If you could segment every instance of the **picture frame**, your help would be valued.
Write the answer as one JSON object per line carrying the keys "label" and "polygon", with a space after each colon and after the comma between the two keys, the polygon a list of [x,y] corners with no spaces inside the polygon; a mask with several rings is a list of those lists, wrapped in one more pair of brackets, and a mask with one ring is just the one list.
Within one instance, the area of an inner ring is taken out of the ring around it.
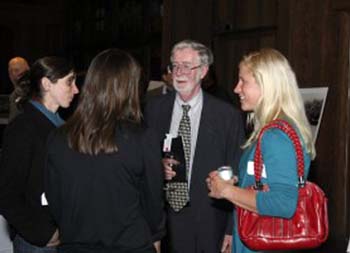
{"label": "picture frame", "polygon": [[312,132],[313,140],[314,143],[316,143],[317,138],[325,106],[328,92],[328,87],[318,87],[314,88],[300,88],[300,91],[304,104],[306,115],[310,124]]}

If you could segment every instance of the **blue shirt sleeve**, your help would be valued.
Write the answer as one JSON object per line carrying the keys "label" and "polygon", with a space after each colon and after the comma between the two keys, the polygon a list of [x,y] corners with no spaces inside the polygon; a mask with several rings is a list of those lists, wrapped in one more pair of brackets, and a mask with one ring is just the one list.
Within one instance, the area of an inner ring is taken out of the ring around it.
{"label": "blue shirt sleeve", "polygon": [[262,179],[263,183],[269,185],[269,191],[264,192],[260,191],[257,194],[257,209],[259,214],[263,215],[276,216],[286,218],[292,217],[296,209],[298,195],[296,159],[294,148],[292,142],[286,134],[280,130],[276,129],[272,129],[265,132],[262,139],[261,148],[267,177]]}

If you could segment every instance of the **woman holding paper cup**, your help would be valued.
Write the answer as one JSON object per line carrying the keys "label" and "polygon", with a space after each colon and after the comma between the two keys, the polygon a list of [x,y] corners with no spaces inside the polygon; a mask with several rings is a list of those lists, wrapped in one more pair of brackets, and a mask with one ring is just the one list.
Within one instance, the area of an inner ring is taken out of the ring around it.
{"label": "woman holding paper cup", "polygon": [[[244,188],[255,184],[254,171],[254,156],[258,134],[265,125],[276,119],[283,119],[289,122],[298,133],[302,141],[305,164],[305,179],[309,173],[310,160],[316,155],[309,124],[306,117],[302,100],[299,91],[295,75],[286,58],[279,51],[272,49],[262,49],[244,56],[239,65],[239,80],[234,91],[239,96],[242,110],[249,113],[249,121],[254,124],[254,129],[248,139],[242,147],[244,151],[239,166],[239,181],[238,186],[233,186],[234,180],[225,181],[220,178],[217,171],[211,172],[206,180],[209,190],[209,197],[221,199],[226,199],[235,205],[263,215],[283,217],[288,218],[292,217],[296,209],[298,195],[297,178],[294,148],[292,142],[285,133],[276,128],[268,130],[263,134],[261,147],[264,160],[264,166],[262,174],[262,183],[269,186],[269,191],[251,191]],[[235,223],[233,234],[233,252],[238,253],[254,252],[245,246],[240,240],[237,229],[237,219],[235,214]]]}

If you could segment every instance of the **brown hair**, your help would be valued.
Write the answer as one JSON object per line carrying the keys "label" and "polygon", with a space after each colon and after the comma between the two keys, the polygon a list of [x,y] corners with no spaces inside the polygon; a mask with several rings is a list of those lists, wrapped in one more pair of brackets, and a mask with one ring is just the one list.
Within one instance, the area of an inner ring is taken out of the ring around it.
{"label": "brown hair", "polygon": [[60,57],[53,56],[49,56],[38,59],[29,70],[22,75],[17,84],[17,88],[15,91],[15,98],[17,105],[21,108],[26,101],[32,99],[42,100],[42,78],[45,77],[49,79],[53,83],[57,82],[59,78],[60,79],[71,73],[74,73],[74,68],[72,64],[65,59]]}
{"label": "brown hair", "polygon": [[71,148],[81,153],[96,155],[100,153],[112,153],[118,150],[115,138],[116,127],[124,122],[140,124],[142,115],[140,107],[139,92],[140,66],[130,54],[118,49],[108,49],[98,54],[92,61],[89,67],[81,93],[79,103],[76,110],[63,128],[67,133],[69,145]]}

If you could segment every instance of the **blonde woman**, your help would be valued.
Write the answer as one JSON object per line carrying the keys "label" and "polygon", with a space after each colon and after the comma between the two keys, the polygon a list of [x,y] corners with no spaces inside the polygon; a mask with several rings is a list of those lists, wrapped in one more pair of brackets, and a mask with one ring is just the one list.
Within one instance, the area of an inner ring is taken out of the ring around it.
{"label": "blonde woman", "polygon": [[[239,80],[234,91],[239,96],[242,110],[249,113],[249,119],[254,125],[254,129],[250,136],[243,146],[244,151],[239,166],[239,186],[233,186],[233,182],[220,179],[216,171],[211,172],[207,180],[207,184],[210,191],[209,196],[220,199],[226,199],[235,205],[264,215],[288,218],[292,217],[296,209],[298,193],[296,168],[294,147],[291,141],[285,133],[278,129],[270,129],[263,136],[261,145],[265,168],[263,169],[262,184],[269,184],[269,191],[249,191],[244,188],[255,183],[254,174],[254,156],[258,134],[265,125],[276,119],[285,119],[294,126],[302,140],[305,163],[305,179],[309,173],[310,161],[315,155],[315,150],[312,140],[311,131],[305,113],[302,100],[299,91],[295,75],[286,58],[279,51],[272,49],[262,49],[244,56],[239,65]],[[237,253],[255,252],[246,247],[240,240],[236,226],[234,226],[232,252]]]}

